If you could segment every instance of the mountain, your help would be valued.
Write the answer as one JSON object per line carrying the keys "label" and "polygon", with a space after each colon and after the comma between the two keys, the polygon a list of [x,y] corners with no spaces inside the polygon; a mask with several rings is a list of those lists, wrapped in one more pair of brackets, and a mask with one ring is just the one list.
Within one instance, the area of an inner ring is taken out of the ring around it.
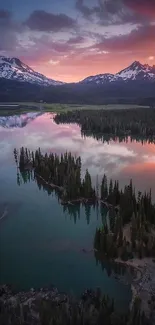
{"label": "mountain", "polygon": [[0,101],[1,103],[5,102],[9,103],[18,102],[27,102],[35,102],[39,103],[41,99],[45,103],[74,104],[82,105],[86,104],[90,105],[125,104],[136,104],[147,105],[147,103],[143,101],[146,97],[149,106],[150,98],[154,98],[155,103],[155,82],[137,81],[119,82],[115,82],[100,84],[87,83],[87,84],[78,83],[76,84],[67,84],[56,86],[43,87],[39,85],[33,84],[26,82],[21,82],[14,80],[10,80],[2,78],[0,80]]}
{"label": "mountain", "polygon": [[147,64],[142,65],[140,62],[136,61],[130,65],[130,66],[116,74],[116,76],[121,78],[126,81],[127,80],[146,80],[151,81],[155,80],[155,66],[152,66],[152,67]]}
{"label": "mountain", "polygon": [[104,84],[106,82],[111,82],[113,80],[114,76],[115,75],[111,74],[105,73],[107,74],[100,74],[95,76],[91,76],[86,78],[79,83],[83,83],[87,84],[89,83]]}
{"label": "mountain", "polygon": [[[20,82],[24,82],[42,86],[58,86],[66,84],[64,82],[52,80],[43,75],[35,71],[27,65],[25,64],[17,58],[8,58],[0,55],[0,78],[11,80],[15,80]],[[150,66],[146,64],[142,65],[139,61],[134,61],[130,66],[119,72],[115,74],[106,73],[88,77],[76,84],[92,84],[101,85],[121,82],[136,81],[149,81],[147,82],[155,81],[155,66]]]}
{"label": "mountain", "polygon": [[109,83],[135,81],[148,81],[150,82],[155,81],[155,66],[150,66],[147,64],[142,65],[140,62],[136,61],[135,60],[130,66],[115,74],[101,74],[93,76],[88,77],[81,81],[80,83],[86,84],[90,83],[97,84],[102,84]]}
{"label": "mountain", "polygon": [[36,72],[17,58],[10,58],[2,56],[0,56],[0,78],[3,78],[11,80],[16,80],[22,82],[28,82],[32,84],[37,84],[43,86],[51,86],[51,85],[55,86],[60,85],[65,83],[62,82],[53,80],[48,78],[41,74],[37,72]]}
{"label": "mountain", "polygon": [[40,102],[40,100],[49,103],[83,104],[120,104],[118,103],[127,104],[133,104],[142,103],[144,98],[146,98],[148,102],[149,98],[154,98],[155,94],[155,66],[143,65],[139,62],[135,61],[130,66],[115,74],[104,74],[88,77],[82,81],[77,83],[63,83],[54,81],[34,71],[19,60],[15,58],[10,59],[8,58],[0,57],[0,102]]}

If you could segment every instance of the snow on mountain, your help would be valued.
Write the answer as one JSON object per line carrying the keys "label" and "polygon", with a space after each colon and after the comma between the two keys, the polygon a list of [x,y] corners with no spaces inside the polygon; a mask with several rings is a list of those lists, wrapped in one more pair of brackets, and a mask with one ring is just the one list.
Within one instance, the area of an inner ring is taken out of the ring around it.
{"label": "snow on mountain", "polygon": [[54,85],[59,85],[63,84],[63,82],[52,80],[37,72],[36,72],[17,58],[9,58],[2,56],[0,56],[0,78],[10,79],[11,80],[15,80],[23,82],[27,82],[31,83],[45,86]]}
{"label": "snow on mountain", "polygon": [[113,80],[114,76],[115,75],[111,74],[105,73],[107,74],[101,74],[94,76],[92,76],[88,77],[81,81],[81,82],[87,84],[85,83],[89,83],[104,84],[106,82],[111,82]]}
{"label": "snow on mountain", "polygon": [[[8,58],[0,55],[0,78],[2,78],[35,84],[44,86],[48,86],[53,85],[53,86],[65,84],[63,82],[57,81],[50,79],[39,73],[34,71],[34,70],[22,62],[17,58]],[[88,77],[78,83],[85,84],[94,84],[99,85],[112,83],[116,82],[141,81],[155,81],[155,66],[150,66],[146,64],[142,65],[139,61],[134,61],[130,66],[119,72],[115,74],[106,73]]]}
{"label": "snow on mountain", "polygon": [[112,83],[118,81],[122,82],[123,81],[149,81],[155,81],[155,66],[152,66],[152,67],[146,64],[142,65],[140,62],[136,61],[130,65],[130,66],[119,72],[115,74],[111,74],[105,73],[107,74],[101,74],[93,76],[88,77],[80,82],[80,83],[89,84],[87,83],[97,84],[101,84]]}
{"label": "snow on mountain", "polygon": [[130,66],[116,74],[116,76],[120,77],[124,80],[155,80],[155,66],[152,67],[147,64],[142,65],[140,62],[136,61],[130,65]]}
{"label": "snow on mountain", "polygon": [[28,113],[19,115],[7,116],[0,116],[0,126],[6,128],[21,128],[25,126],[33,120],[37,118],[39,116],[43,114],[44,113],[38,112],[30,112]]}

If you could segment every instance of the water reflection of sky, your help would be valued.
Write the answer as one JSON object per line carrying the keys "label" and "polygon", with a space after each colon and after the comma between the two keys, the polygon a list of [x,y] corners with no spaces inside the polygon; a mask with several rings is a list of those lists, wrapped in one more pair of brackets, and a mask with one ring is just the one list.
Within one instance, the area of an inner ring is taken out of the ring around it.
{"label": "water reflection of sky", "polygon": [[83,171],[88,168],[95,182],[97,173],[100,177],[105,173],[110,177],[120,180],[122,185],[132,177],[136,186],[142,190],[152,188],[155,196],[155,184],[154,180],[155,164],[155,146],[151,144],[143,145],[139,143],[118,143],[110,142],[110,144],[103,143],[92,138],[82,138],[80,128],[76,125],[56,125],[49,114],[26,119],[25,113],[20,119],[6,118],[6,127],[4,118],[0,128],[0,216],[3,212],[6,205],[8,209],[8,216],[1,222],[0,235],[0,265],[2,265],[0,275],[0,283],[12,283],[20,288],[40,287],[54,283],[61,290],[66,291],[71,289],[79,294],[87,287],[95,288],[99,286],[104,289],[104,293],[113,297],[121,308],[127,308],[130,297],[130,288],[121,284],[113,277],[108,277],[106,273],[102,271],[101,266],[96,264],[95,258],[90,254],[86,254],[81,251],[81,247],[91,248],[95,229],[101,221],[100,216],[96,219],[97,213],[92,207],[90,215],[89,228],[86,218],[86,212],[83,206],[80,211],[80,217],[76,223],[76,228],[72,216],[67,211],[63,213],[63,207],[57,203],[55,196],[48,197],[46,192],[40,191],[34,182],[27,183],[19,187],[16,182],[16,168],[12,149],[24,146],[34,151],[38,146],[44,151],[61,153],[67,150],[81,156],[83,164]]}
{"label": "water reflection of sky", "polygon": [[90,137],[88,138],[81,138],[80,127],[76,125],[56,125],[52,119],[50,114],[44,114],[32,120],[28,118],[28,122],[24,127],[8,128],[0,127],[0,160],[1,166],[6,163],[13,161],[13,157],[12,152],[15,146],[17,148],[24,146],[34,150],[39,147],[43,150],[49,152],[51,151],[59,153],[66,151],[70,151],[78,155],[81,155],[84,169],[88,168],[95,181],[97,174],[102,176],[105,172],[110,177],[117,179],[123,184],[127,183],[132,178],[135,185],[141,190],[149,189],[151,186],[154,197],[155,197],[155,145],[151,144],[142,144],[137,142],[120,143],[111,141],[109,144],[98,141]]}

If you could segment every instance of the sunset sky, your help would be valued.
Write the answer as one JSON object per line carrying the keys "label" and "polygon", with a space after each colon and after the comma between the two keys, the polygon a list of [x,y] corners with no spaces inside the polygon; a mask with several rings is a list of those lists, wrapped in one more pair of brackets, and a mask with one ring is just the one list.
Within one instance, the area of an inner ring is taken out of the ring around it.
{"label": "sunset sky", "polygon": [[90,75],[109,72],[114,73],[122,69],[137,60],[143,63],[147,63],[151,65],[155,64],[155,0],[24,0],[0,0],[0,55],[15,57],[19,57],[22,61],[30,66],[35,70],[53,79],[69,82],[78,81]]}

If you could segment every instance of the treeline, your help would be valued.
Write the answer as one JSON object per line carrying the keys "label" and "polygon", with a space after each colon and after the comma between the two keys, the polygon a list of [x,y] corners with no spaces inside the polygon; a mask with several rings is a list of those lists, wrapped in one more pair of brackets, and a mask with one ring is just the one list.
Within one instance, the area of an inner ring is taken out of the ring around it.
{"label": "treeline", "polygon": [[135,256],[139,258],[148,257],[155,257],[155,236],[154,229],[150,224],[145,223],[139,226],[138,221],[135,217],[133,217],[129,226],[127,238],[124,233],[124,229],[122,223],[121,217],[116,217],[115,224],[114,232],[108,229],[108,227],[104,225],[103,227],[96,229],[94,240],[94,245],[95,251],[98,251],[108,258],[112,258],[114,259],[118,257],[125,261],[134,258]]}
{"label": "treeline", "polygon": [[141,308],[141,300],[137,297],[136,297],[131,310],[126,312],[119,313],[115,309],[114,301],[107,296],[102,295],[99,288],[95,292],[91,290],[86,290],[79,300],[68,296],[53,292],[45,291],[42,288],[42,293],[33,292],[28,295],[29,299],[26,297],[27,293],[18,294],[14,295],[10,293],[8,295],[2,292],[0,298],[0,321],[1,325],[11,324],[12,325],[84,325],[103,325],[101,324],[110,325],[152,325],[151,319],[147,318]]}
{"label": "treeline", "polygon": [[90,105],[95,104],[99,105],[112,104],[134,104],[143,103],[143,99],[147,98],[146,105],[150,105],[150,100],[154,94],[154,90],[155,86],[154,83],[134,81],[125,83],[110,83],[102,85],[88,84],[66,84],[59,86],[41,86],[25,82],[21,82],[14,80],[8,80],[4,78],[0,78],[0,101],[3,102],[40,102],[40,100],[49,103],[74,104],[86,104]]}
{"label": "treeline", "polygon": [[[109,188],[109,194],[107,201],[111,202],[114,207],[117,202],[118,206],[118,211],[115,207],[116,214],[109,214],[109,218],[105,221],[104,225],[96,230],[94,240],[94,249],[109,258],[115,258],[120,257],[124,260],[126,260],[134,257],[135,255],[141,258],[145,256],[155,256],[155,205],[152,205],[151,192],[142,194],[140,191],[136,197],[135,190],[133,189],[132,180],[129,186],[125,186],[124,191],[119,191],[117,182],[116,181],[114,187],[112,187],[112,182]],[[103,197],[107,192],[107,188],[106,181],[103,180],[101,188],[102,189]]]}
{"label": "treeline", "polygon": [[[119,181],[112,182],[112,178],[109,182],[104,174],[100,186],[97,179],[96,188],[92,186],[92,179],[87,169],[83,180],[81,176],[81,158],[73,156],[70,152],[59,155],[51,153],[42,154],[40,149],[31,152],[26,148],[21,147],[19,154],[15,148],[14,151],[15,160],[20,172],[17,173],[17,181],[20,185],[20,173],[24,182],[29,181],[32,179],[36,180],[38,187],[47,189],[49,196],[54,190],[62,204],[73,206],[80,203],[85,204],[85,210],[88,224],[90,217],[90,210],[89,203],[98,209],[99,203],[103,224],[102,228],[96,229],[94,244],[95,250],[102,252],[108,257],[114,258],[119,256],[124,259],[133,258],[133,253],[139,255],[139,257],[155,255],[155,230],[152,225],[155,225],[155,205],[153,205],[151,192],[142,194],[141,192],[136,193],[131,180],[129,185],[120,190]],[[75,211],[68,207],[68,211],[74,211],[72,216],[76,219],[79,215],[79,209]],[[105,218],[105,210],[103,213],[103,206],[109,211],[107,218]],[[28,174],[26,175],[26,170]]]}
{"label": "treeline", "polygon": [[143,107],[135,109],[109,109],[107,105],[107,110],[103,109],[89,110],[75,110],[64,113],[57,114],[54,119],[56,123],[77,123],[81,128],[81,134],[84,136],[92,136],[98,139],[102,139],[104,141],[114,140],[127,141],[129,136],[134,140],[139,141],[137,140],[148,141],[155,143],[155,108],[143,108]]}
{"label": "treeline", "polygon": [[[86,203],[93,202],[100,202],[109,209],[114,210],[113,213],[117,214],[120,213],[121,215],[123,225],[131,221],[134,213],[136,219],[141,216],[141,221],[152,223],[155,223],[155,208],[152,202],[151,192],[142,194],[140,191],[137,196],[131,180],[129,185],[124,187],[124,189],[120,189],[119,182],[117,181],[113,182],[111,178],[109,182],[105,174],[104,174],[100,185],[97,177],[96,188],[92,186],[92,180],[88,170],[86,170],[84,178],[81,177],[81,167],[82,169],[81,156],[77,157],[71,154],[71,152],[59,155],[51,153],[49,154],[41,152],[40,148],[34,152],[22,147],[19,152],[14,148],[14,155],[16,163],[21,173],[27,170],[29,171],[28,181],[32,178],[39,180],[38,185],[44,184],[49,187],[58,189],[60,193],[60,197],[74,203],[80,199],[84,199]],[[25,181],[25,176],[23,176],[23,180]]]}
{"label": "treeline", "polygon": [[68,200],[77,200],[81,198],[95,200],[96,196],[95,190],[92,185],[91,177],[87,169],[86,171],[84,179],[81,179],[81,158],[72,155],[71,152],[62,154],[60,156],[52,153],[48,154],[42,154],[40,149],[31,152],[26,148],[21,147],[19,155],[16,149],[14,150],[14,154],[16,162],[19,166],[20,172],[30,169],[34,169],[34,177],[38,179],[39,178],[47,185],[52,188],[57,188],[61,192],[60,195],[61,198],[64,202]]}
{"label": "treeline", "polygon": [[[90,222],[91,216],[91,210],[92,208],[96,210],[97,217],[98,219],[99,215],[100,213],[103,221],[107,212],[107,208],[103,206],[100,207],[100,211],[98,204],[95,204],[95,201],[87,202],[84,200],[81,201],[72,203],[73,204],[64,204],[63,207],[63,212],[73,220],[75,224],[80,220],[81,216],[81,208],[83,208],[82,213],[85,216],[87,224],[91,223]],[[35,176],[33,170],[28,170],[20,172],[17,168],[17,182],[18,186],[28,183],[32,181],[35,181],[39,189],[39,190],[46,191],[49,196],[53,194],[58,198],[58,202],[60,199],[60,195],[61,191],[58,191],[57,188],[49,186],[49,184],[47,184],[39,177]]]}

